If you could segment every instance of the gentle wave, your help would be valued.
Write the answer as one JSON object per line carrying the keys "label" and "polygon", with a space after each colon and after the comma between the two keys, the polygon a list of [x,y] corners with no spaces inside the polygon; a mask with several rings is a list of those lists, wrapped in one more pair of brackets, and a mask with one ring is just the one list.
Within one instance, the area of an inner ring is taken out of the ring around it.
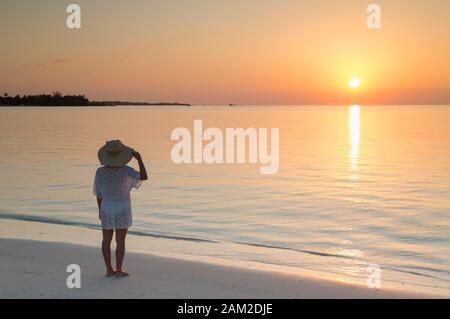
{"label": "gentle wave", "polygon": [[[98,225],[89,223],[77,222],[41,216],[34,216],[17,214],[9,213],[0,213],[0,219],[6,219],[26,221],[46,223],[50,224],[63,225],[83,227],[93,229],[102,229]],[[140,230],[129,230],[128,233],[133,235],[167,239],[188,241],[199,242],[212,243],[216,243],[216,241],[205,239],[200,238],[183,236],[158,234],[146,231]]]}
{"label": "gentle wave", "polygon": [[315,251],[298,249],[287,247],[268,245],[264,244],[260,244],[244,242],[236,242],[234,243],[240,244],[259,247],[267,248],[272,249],[277,249],[294,251],[307,254],[324,257],[332,257],[348,259],[355,259],[354,257],[350,256],[341,255],[328,253],[319,252]]}

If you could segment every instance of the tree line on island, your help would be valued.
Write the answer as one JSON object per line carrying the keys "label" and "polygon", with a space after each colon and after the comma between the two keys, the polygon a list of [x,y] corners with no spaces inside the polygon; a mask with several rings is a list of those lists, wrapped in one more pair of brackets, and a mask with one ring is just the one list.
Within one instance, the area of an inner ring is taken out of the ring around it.
{"label": "tree line on island", "polygon": [[0,96],[0,106],[107,106],[130,105],[152,105],[156,106],[160,105],[175,106],[189,106],[191,105],[186,103],[164,102],[141,102],[119,101],[91,101],[83,95],[64,95],[60,92],[56,91],[51,94],[23,95],[10,96],[6,93],[2,96]]}

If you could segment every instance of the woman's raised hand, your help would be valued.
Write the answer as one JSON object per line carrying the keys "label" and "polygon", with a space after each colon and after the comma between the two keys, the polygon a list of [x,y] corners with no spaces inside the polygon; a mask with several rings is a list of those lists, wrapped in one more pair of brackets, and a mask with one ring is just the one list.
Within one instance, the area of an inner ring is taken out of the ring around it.
{"label": "woman's raised hand", "polygon": [[133,157],[138,161],[140,172],[140,180],[147,180],[148,178],[145,166],[142,160],[140,153],[136,151],[133,151]]}

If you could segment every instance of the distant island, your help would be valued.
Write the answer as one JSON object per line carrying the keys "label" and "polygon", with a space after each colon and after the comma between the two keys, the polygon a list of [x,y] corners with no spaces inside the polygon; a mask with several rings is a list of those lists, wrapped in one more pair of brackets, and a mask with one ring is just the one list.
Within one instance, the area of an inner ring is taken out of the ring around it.
{"label": "distant island", "polygon": [[62,95],[60,92],[56,91],[51,94],[26,95],[20,96],[21,95],[10,96],[6,93],[2,96],[0,96],[0,106],[114,106],[125,105],[148,106],[192,106],[186,103],[166,102],[141,102],[119,101],[91,101],[83,95]]}

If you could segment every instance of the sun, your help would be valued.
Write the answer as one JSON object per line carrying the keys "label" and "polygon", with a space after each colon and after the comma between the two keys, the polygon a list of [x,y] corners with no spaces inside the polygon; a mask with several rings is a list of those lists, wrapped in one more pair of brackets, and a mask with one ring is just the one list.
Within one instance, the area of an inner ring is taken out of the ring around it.
{"label": "sun", "polygon": [[361,83],[361,81],[358,77],[354,77],[349,81],[348,85],[350,88],[355,89],[359,87],[360,87]]}

